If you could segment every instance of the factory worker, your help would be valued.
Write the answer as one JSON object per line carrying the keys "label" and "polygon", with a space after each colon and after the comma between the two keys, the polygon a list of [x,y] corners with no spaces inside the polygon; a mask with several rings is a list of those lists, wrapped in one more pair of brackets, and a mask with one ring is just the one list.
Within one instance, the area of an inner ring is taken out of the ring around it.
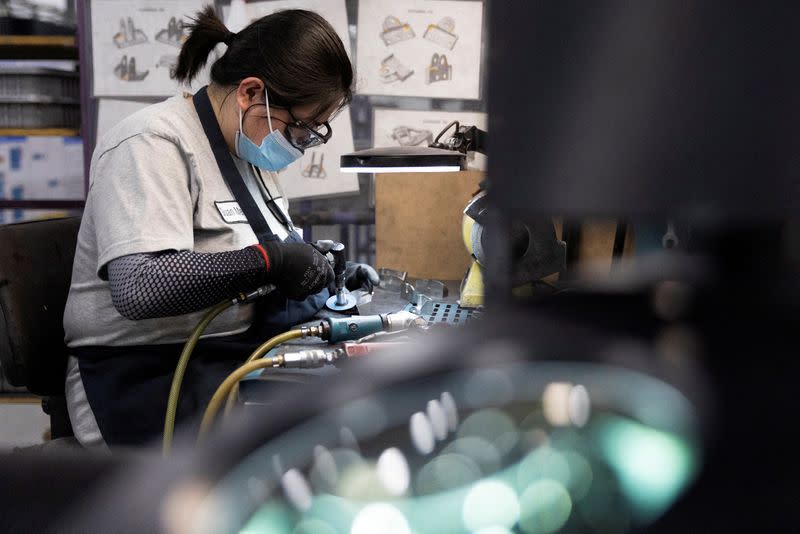
{"label": "factory worker", "polygon": [[[253,303],[231,307],[210,324],[186,371],[178,412],[179,421],[202,411],[218,385],[261,341],[309,318],[323,306],[335,275],[325,257],[304,241],[293,226],[277,173],[299,158],[306,149],[323,144],[333,135],[329,122],[352,98],[353,71],[341,40],[323,16],[303,10],[286,10],[261,18],[236,34],[229,32],[209,6],[196,17],[181,51],[173,77],[182,82],[194,80],[219,42],[228,47],[210,69],[211,84],[194,94],[180,94],[126,118],[99,140],[91,162],[91,183],[82,220],[64,323],[70,354],[66,383],[68,407],[76,437],[84,446],[134,445],[161,437],[170,383],[184,342],[209,308],[221,301],[269,284],[278,289]],[[349,288],[377,282],[373,268],[355,265],[348,269]]]}

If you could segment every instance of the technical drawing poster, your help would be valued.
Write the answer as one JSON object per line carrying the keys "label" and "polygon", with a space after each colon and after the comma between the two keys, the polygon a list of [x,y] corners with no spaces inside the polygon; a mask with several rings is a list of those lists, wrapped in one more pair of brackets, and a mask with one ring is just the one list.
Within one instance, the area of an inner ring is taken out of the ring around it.
{"label": "technical drawing poster", "polygon": [[[339,168],[340,155],[354,151],[352,127],[349,109],[345,109],[337,115],[331,123],[333,135],[327,144],[306,150],[302,157],[279,174],[281,184],[288,199],[293,199],[332,196],[357,193],[359,189],[357,173],[340,173]],[[329,22],[341,39],[349,56],[352,57],[348,30],[345,0],[276,0],[272,1],[249,2],[245,5],[251,21],[280,10],[291,9],[305,9],[319,13]],[[223,16],[227,16],[228,6],[223,7]]]}
{"label": "technical drawing poster", "polygon": [[[170,78],[170,72],[176,63],[181,46],[188,35],[183,23],[197,13],[206,2],[202,0],[92,0],[91,11],[94,96],[129,96],[146,97],[171,96],[180,90],[179,84]],[[198,88],[207,82],[207,75],[204,71],[193,84]]]}
{"label": "technical drawing poster", "polygon": [[[475,126],[482,130],[486,131],[488,122],[486,113],[466,112],[450,112],[433,110],[429,111],[412,111],[400,109],[375,108],[373,122],[373,147],[408,146],[428,146],[442,130],[453,121],[458,121],[463,126]],[[486,170],[486,156],[481,154],[470,154],[468,161],[468,168],[476,170]],[[441,141],[452,136],[455,129],[451,129],[442,136]]]}
{"label": "technical drawing poster", "polygon": [[483,3],[480,1],[424,0],[361,0],[359,4],[357,34],[357,54],[358,92],[362,94],[467,99],[479,99]]}

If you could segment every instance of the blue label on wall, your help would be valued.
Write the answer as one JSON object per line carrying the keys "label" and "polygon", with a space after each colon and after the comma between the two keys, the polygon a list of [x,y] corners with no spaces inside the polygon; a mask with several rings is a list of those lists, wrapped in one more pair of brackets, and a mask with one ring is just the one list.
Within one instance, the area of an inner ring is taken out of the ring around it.
{"label": "blue label on wall", "polygon": [[22,165],[22,149],[18,147],[15,147],[10,150],[10,168],[13,170],[19,170]]}
{"label": "blue label on wall", "polygon": [[[24,197],[24,186],[19,185],[11,188],[11,198],[14,200],[22,200]],[[23,219],[23,209],[13,209],[13,220],[18,221]]]}

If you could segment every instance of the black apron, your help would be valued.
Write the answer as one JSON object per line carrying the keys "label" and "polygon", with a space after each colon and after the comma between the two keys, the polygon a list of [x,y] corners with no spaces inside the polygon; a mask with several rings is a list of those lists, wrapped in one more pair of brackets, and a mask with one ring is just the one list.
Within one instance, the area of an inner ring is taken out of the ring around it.
{"label": "black apron", "polygon": [[[78,360],[82,382],[91,408],[105,442],[110,446],[145,444],[162,436],[169,389],[183,344],[78,347],[70,350]],[[267,339],[313,317],[322,308],[330,294],[327,289],[302,301],[291,301],[276,290],[256,302],[253,323],[246,333],[200,340],[187,367],[181,390],[176,419],[178,423],[193,419],[192,427],[197,427],[198,417],[221,382],[259,345]],[[204,86],[193,96],[194,104],[222,175],[260,243],[277,240],[249,191],[230,154]],[[283,242],[304,242],[292,226],[287,215],[289,235]]]}

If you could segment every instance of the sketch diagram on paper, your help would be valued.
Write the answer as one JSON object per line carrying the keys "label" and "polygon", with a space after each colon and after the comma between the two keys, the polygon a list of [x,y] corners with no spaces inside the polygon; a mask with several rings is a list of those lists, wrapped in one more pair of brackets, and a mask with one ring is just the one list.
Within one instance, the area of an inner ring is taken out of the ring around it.
{"label": "sketch diagram on paper", "polygon": [[114,75],[120,80],[128,82],[136,82],[144,80],[149,75],[149,69],[141,73],[137,72],[135,56],[128,58],[128,55],[123,55],[119,63],[114,67]]}
{"label": "sketch diagram on paper", "polygon": [[409,24],[401,22],[396,16],[387,16],[383,23],[383,30],[380,36],[386,46],[390,46],[394,44],[414,38],[415,34],[413,30]]}
{"label": "sketch diagram on paper", "polygon": [[455,20],[451,17],[444,17],[436,24],[429,24],[423,36],[423,38],[432,42],[449,50],[453,49],[459,37],[453,33],[455,26]]}
{"label": "sketch diagram on paper", "polygon": [[402,82],[409,78],[415,72],[402,63],[392,54],[382,60],[379,69],[380,80],[384,83],[391,83],[399,81]]}
{"label": "sketch diagram on paper", "polygon": [[406,146],[429,145],[433,140],[433,132],[426,129],[417,129],[406,126],[397,126],[392,131],[391,138],[393,139],[402,146]]}
{"label": "sketch diagram on paper", "polygon": [[119,30],[113,37],[112,39],[117,48],[122,49],[132,46],[147,43],[148,39],[145,33],[135,25],[131,17],[127,17],[127,19],[120,19]]}
{"label": "sketch diagram on paper", "polygon": [[167,54],[169,55],[164,55],[160,56],[158,61],[156,64],[156,68],[167,68],[171,71],[176,67],[178,60],[178,55],[171,55]]}
{"label": "sketch diagram on paper", "polygon": [[441,81],[448,81],[452,79],[452,66],[448,62],[447,57],[443,54],[434,53],[430,63],[426,70],[426,83],[430,84]]}
{"label": "sketch diagram on paper", "polygon": [[175,47],[180,48],[188,37],[184,31],[184,24],[182,20],[178,20],[174,16],[169,19],[166,29],[164,28],[158,31],[155,37],[156,41]]}
{"label": "sketch diagram on paper", "polygon": [[316,162],[316,152],[311,152],[311,162],[301,170],[301,175],[306,178],[311,178],[322,179],[326,178],[327,174],[324,167],[324,153],[320,154],[319,162]]}

